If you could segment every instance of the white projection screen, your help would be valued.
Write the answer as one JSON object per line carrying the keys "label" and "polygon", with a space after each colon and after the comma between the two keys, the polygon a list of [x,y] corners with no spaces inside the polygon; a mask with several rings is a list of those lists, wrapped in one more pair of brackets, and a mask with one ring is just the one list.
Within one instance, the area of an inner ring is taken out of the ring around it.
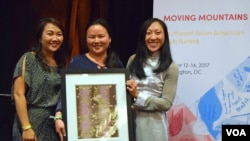
{"label": "white projection screen", "polygon": [[167,112],[167,116],[169,123],[169,127],[170,141],[221,141],[222,126],[227,124],[246,125],[250,125],[250,40],[250,2],[245,0],[209,0],[205,1],[197,0],[154,0],[153,16],[163,20],[168,27],[170,38],[171,49],[174,61],[179,65],[179,79],[177,88],[177,95],[172,108]]}

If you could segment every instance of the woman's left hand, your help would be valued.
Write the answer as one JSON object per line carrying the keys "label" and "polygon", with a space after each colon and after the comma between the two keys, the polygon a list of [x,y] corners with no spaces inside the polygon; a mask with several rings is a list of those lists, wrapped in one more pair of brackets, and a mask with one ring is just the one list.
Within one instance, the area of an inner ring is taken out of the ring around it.
{"label": "woman's left hand", "polygon": [[63,139],[66,135],[65,127],[64,124],[63,120],[59,119],[57,120],[55,120],[55,125],[56,131],[58,134],[60,138],[60,141],[63,141]]}
{"label": "woman's left hand", "polygon": [[126,87],[132,97],[133,96],[135,98],[139,97],[138,96],[137,84],[134,80],[130,79],[132,80],[128,80],[126,83]]}

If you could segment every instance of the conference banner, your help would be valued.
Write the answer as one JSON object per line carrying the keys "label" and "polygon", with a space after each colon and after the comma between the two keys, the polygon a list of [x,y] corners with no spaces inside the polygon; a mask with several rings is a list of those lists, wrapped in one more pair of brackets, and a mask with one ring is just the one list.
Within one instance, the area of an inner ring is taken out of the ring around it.
{"label": "conference banner", "polygon": [[[171,109],[167,112],[167,116],[169,123],[169,131],[170,141],[222,141],[223,133],[230,137],[250,137],[248,132],[250,124],[250,28],[250,2],[246,0],[209,0],[205,1],[197,0],[154,0],[153,16],[162,19],[167,25],[170,37],[171,49],[174,61],[179,65],[179,77],[177,89],[177,96]],[[235,125],[231,129],[230,125]]]}

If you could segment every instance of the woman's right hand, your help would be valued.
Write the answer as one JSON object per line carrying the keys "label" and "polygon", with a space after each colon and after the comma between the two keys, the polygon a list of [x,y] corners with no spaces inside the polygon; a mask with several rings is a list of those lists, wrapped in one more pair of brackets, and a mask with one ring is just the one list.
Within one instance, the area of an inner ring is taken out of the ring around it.
{"label": "woman's right hand", "polygon": [[24,130],[22,133],[22,135],[23,141],[37,141],[35,133],[31,127],[30,129]]}

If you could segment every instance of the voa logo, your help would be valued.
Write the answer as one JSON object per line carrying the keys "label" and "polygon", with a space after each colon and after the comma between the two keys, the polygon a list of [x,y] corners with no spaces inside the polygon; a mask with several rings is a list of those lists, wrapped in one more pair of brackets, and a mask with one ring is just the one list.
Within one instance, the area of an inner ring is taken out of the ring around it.
{"label": "voa logo", "polygon": [[244,129],[226,129],[226,132],[228,136],[246,136],[246,133]]}

